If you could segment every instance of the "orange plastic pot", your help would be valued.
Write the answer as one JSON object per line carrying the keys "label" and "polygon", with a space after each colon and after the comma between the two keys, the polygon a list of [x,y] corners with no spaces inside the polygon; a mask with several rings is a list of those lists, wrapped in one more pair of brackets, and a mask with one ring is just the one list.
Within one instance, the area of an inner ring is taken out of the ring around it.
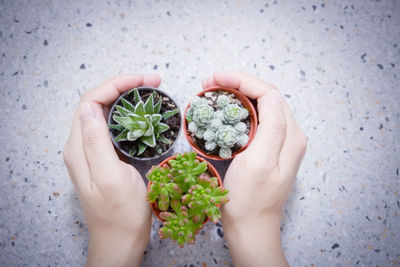
{"label": "orange plastic pot", "polygon": [[[216,177],[218,180],[218,185],[222,187],[222,180],[219,174],[213,165],[207,161],[203,158],[196,156],[196,159],[200,161],[201,162],[206,162],[207,164],[207,169],[211,176],[212,177]],[[153,212],[156,216],[161,222],[165,222],[159,215],[161,211],[159,210],[158,206],[157,201],[153,203],[150,203],[151,208]],[[168,164],[168,160],[175,159],[175,156],[171,156],[160,163],[160,164],[157,165],[161,167],[165,164]],[[147,188],[147,190],[149,190],[152,183],[149,181]],[[203,224],[207,223],[209,220],[208,216],[203,223]],[[216,204],[218,208],[219,206],[220,208],[220,204]]]}
{"label": "orange plastic pot", "polygon": [[[248,98],[243,94],[236,89],[225,87],[217,86],[213,86],[205,89],[196,95],[200,97],[203,96],[206,92],[210,92],[214,91],[221,90],[234,94],[235,96],[249,112],[249,117],[250,127],[248,137],[249,135],[249,140],[247,144],[241,147],[236,151],[232,153],[232,159],[237,155],[243,151],[250,145],[254,138],[257,130],[258,121],[257,116],[256,109]],[[184,113],[183,124],[184,134],[186,139],[194,150],[199,154],[205,157],[215,160],[227,160],[215,155],[209,154],[200,148],[193,139],[191,135],[188,130],[188,124],[186,120],[186,114],[190,106],[190,103],[186,108]]]}

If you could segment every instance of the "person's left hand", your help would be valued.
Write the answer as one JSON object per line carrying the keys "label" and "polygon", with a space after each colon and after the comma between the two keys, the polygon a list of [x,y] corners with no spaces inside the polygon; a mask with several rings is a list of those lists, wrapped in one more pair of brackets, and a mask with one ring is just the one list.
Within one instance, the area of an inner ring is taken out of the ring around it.
{"label": "person's left hand", "polygon": [[161,81],[158,75],[145,76],[141,75],[126,75],[113,78],[94,89],[89,91],[83,95],[80,101],[73,120],[72,130],[63,153],[65,163],[81,203],[85,219],[89,230],[90,238],[87,265],[92,266],[139,266],[144,251],[149,241],[151,222],[151,212],[149,205],[145,202],[146,190],[145,184],[139,172],[132,166],[121,161],[115,151],[109,135],[109,132],[105,117],[108,113],[111,105],[123,92],[142,85],[158,87]]}

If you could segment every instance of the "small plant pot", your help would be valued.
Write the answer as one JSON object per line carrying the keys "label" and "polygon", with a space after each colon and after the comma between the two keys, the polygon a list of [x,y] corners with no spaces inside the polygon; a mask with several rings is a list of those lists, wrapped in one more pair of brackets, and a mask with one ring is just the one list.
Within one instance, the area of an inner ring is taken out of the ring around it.
{"label": "small plant pot", "polygon": [[[210,174],[212,177],[216,177],[218,180],[218,185],[222,187],[223,183],[222,180],[218,172],[214,166],[206,160],[203,158],[197,156],[196,159],[200,161],[201,162],[206,162],[207,164],[207,169]],[[159,217],[159,215],[161,211],[158,207],[157,202],[153,202],[155,203],[150,203],[150,206],[153,212],[156,216],[160,222],[164,223],[166,221]],[[157,165],[161,167],[165,164],[168,164],[168,160],[175,159],[175,156],[171,156],[160,163],[160,164]],[[152,183],[149,181],[148,183],[147,190],[149,190]],[[203,225],[207,223],[209,220],[208,216],[204,221]],[[220,204],[216,204],[218,208],[219,206],[220,208]]]}
{"label": "small plant pot", "polygon": [[[118,142],[115,140],[120,131],[110,128],[110,135],[113,143],[120,153],[129,160],[153,160],[164,156],[171,151],[180,132],[181,124],[181,112],[179,112],[162,122],[168,125],[169,129],[164,134],[167,139],[171,140],[171,144],[157,143],[156,147],[147,147],[145,151],[139,156],[136,155],[132,156],[129,153],[130,149],[135,145],[134,141],[122,141]],[[138,87],[137,89],[142,100],[145,102],[152,92],[156,92],[157,99],[156,97],[153,102],[157,102],[160,97],[162,101],[160,113],[174,109],[179,109],[176,103],[165,93],[157,88],[149,87]],[[117,105],[122,106],[122,98],[123,98],[132,104],[134,101],[134,94],[133,92],[135,88],[123,94],[113,103],[108,116],[108,124],[117,124],[113,117]]]}
{"label": "small plant pot", "polygon": [[231,159],[246,149],[251,143],[255,136],[257,128],[258,122],[256,109],[250,100],[244,95],[236,89],[225,87],[216,86],[212,86],[205,89],[197,94],[197,96],[201,97],[205,95],[206,93],[221,90],[229,93],[234,95],[236,99],[240,101],[243,107],[247,109],[249,113],[249,115],[247,119],[249,124],[248,135],[249,140],[246,145],[233,149],[231,158],[222,158],[217,154],[209,153],[198,144],[197,138],[193,136],[188,130],[188,123],[186,119],[186,115],[189,108],[190,108],[190,104],[186,107],[183,118],[183,124],[184,134],[186,139],[195,151],[202,156],[215,160],[224,160]]}

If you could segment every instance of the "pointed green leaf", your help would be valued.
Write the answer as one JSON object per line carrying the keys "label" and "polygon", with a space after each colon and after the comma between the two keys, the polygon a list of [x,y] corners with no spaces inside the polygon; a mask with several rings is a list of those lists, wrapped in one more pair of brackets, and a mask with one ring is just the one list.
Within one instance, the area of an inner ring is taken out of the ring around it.
{"label": "pointed green leaf", "polygon": [[162,115],[160,114],[153,114],[152,116],[151,114],[152,125],[155,126],[161,121],[162,117]]}
{"label": "pointed green leaf", "polygon": [[124,107],[129,110],[133,112],[135,111],[134,105],[128,101],[123,98],[121,98],[121,101]]}
{"label": "pointed green leaf", "polygon": [[138,148],[134,147],[129,151],[129,156],[131,157],[135,155],[137,151],[137,149]]}
{"label": "pointed green leaf", "polygon": [[131,111],[125,108],[118,105],[116,106],[115,106],[117,111],[118,111],[120,115],[124,117],[128,116],[128,114],[132,113]]}
{"label": "pointed green leaf", "polygon": [[167,111],[164,113],[163,114],[163,119],[166,120],[175,115],[178,113],[179,113],[179,109],[175,108],[177,109]]}
{"label": "pointed green leaf", "polygon": [[116,129],[117,130],[122,131],[126,128],[122,125],[118,124],[109,124],[108,127],[112,129]]}
{"label": "pointed green leaf", "polygon": [[137,155],[139,156],[140,155],[146,150],[147,147],[148,146],[142,143],[140,141],[138,146],[139,148]]}
{"label": "pointed green leaf", "polygon": [[117,142],[126,141],[128,140],[127,137],[128,130],[126,129],[120,133],[116,138],[115,136],[115,141]]}
{"label": "pointed green leaf", "polygon": [[114,121],[115,121],[121,125],[125,128],[129,129],[130,125],[131,125],[132,121],[129,117],[122,117],[115,115],[113,115],[113,117]]}
{"label": "pointed green leaf", "polygon": [[147,131],[142,135],[146,136],[149,136],[154,135],[154,128],[152,124],[150,123],[148,126]]}
{"label": "pointed green leaf", "polygon": [[160,96],[158,101],[154,107],[154,113],[156,114],[160,113],[162,103],[162,99],[161,96]]}
{"label": "pointed green leaf", "polygon": [[146,145],[150,147],[154,147],[156,144],[156,140],[154,135],[150,135],[152,136],[143,136],[140,138],[140,142],[141,141]]}
{"label": "pointed green leaf", "polygon": [[154,91],[149,97],[144,105],[145,112],[148,114],[153,114],[154,112],[154,100],[153,102],[154,96]]}
{"label": "pointed green leaf", "polygon": [[146,113],[144,109],[144,105],[143,101],[139,101],[136,105],[135,108],[135,113],[141,116],[145,115]]}
{"label": "pointed green leaf", "polygon": [[129,131],[127,135],[127,139],[130,141],[134,141],[138,139],[139,137],[143,136],[144,132],[144,130],[140,129],[135,129],[137,130]]}
{"label": "pointed green leaf", "polygon": [[160,133],[157,137],[157,140],[165,144],[171,144],[172,142],[172,141],[166,138],[161,134]]}
{"label": "pointed green leaf", "polygon": [[134,94],[134,98],[135,104],[139,103],[141,100],[139,93],[137,88],[135,88],[133,92]]}
{"label": "pointed green leaf", "polygon": [[158,123],[154,129],[154,132],[157,134],[162,133],[168,130],[169,128],[169,126],[168,125],[163,123],[159,123],[159,125]]}

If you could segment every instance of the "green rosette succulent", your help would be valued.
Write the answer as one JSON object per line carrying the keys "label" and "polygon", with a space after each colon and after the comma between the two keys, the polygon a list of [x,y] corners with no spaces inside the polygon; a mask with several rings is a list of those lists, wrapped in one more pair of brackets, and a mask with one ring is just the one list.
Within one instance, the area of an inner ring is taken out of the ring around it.
{"label": "green rosette succulent", "polygon": [[[129,152],[129,156],[140,155],[149,147],[155,147],[158,141],[169,145],[172,141],[168,139],[162,134],[170,128],[167,124],[162,122],[180,112],[179,109],[168,110],[162,114],[160,114],[162,102],[162,98],[158,97],[157,103],[153,103],[156,97],[156,92],[152,92],[145,103],[141,98],[136,87],[132,92],[134,95],[134,104],[125,99],[121,98],[122,105],[116,105],[112,118],[118,124],[109,124],[109,128],[118,130],[120,133],[115,138],[116,142],[128,141],[133,143],[132,149]],[[161,154],[162,150],[158,152]]]}
{"label": "green rosette succulent", "polygon": [[178,243],[179,246],[183,247],[185,243],[193,244],[195,241],[195,236],[201,228],[204,221],[208,218],[215,223],[221,218],[221,214],[219,206],[228,202],[228,191],[222,188],[218,183],[218,179],[209,175],[206,162],[201,162],[197,159],[195,151],[190,153],[178,154],[162,166],[153,166],[146,175],[151,184],[147,194],[147,201],[151,203],[157,203],[160,212],[159,217],[165,221],[159,231],[160,238],[170,238]]}

